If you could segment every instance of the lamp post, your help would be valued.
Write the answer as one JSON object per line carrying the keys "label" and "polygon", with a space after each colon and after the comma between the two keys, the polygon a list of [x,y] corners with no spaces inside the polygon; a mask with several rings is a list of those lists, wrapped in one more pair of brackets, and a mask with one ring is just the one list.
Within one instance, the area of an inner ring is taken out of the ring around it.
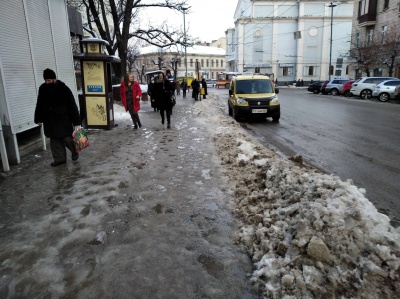
{"label": "lamp post", "polygon": [[185,71],[186,85],[188,81],[187,59],[187,52],[186,41],[187,43],[186,28],[185,15],[188,8],[184,8],[182,7],[184,22],[184,39],[185,57]]}
{"label": "lamp post", "polygon": [[333,8],[337,6],[337,4],[333,4],[332,1],[328,7],[332,8],[331,9],[331,22],[330,27],[331,31],[330,46],[330,53],[329,64],[328,68],[329,80],[331,80],[331,67],[332,53],[332,49],[333,31]]}

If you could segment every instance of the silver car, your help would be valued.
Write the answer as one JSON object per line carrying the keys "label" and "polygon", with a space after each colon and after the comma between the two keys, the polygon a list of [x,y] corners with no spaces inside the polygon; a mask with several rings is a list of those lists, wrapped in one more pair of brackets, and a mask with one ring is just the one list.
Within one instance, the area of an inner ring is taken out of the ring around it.
{"label": "silver car", "polygon": [[346,82],[350,81],[350,79],[346,78],[336,78],[329,81],[325,88],[325,92],[328,93],[330,93],[332,95],[337,95],[339,94],[342,87]]}
{"label": "silver car", "polygon": [[376,85],[373,90],[372,95],[373,97],[377,97],[380,101],[385,102],[391,99],[397,98],[396,97],[395,92],[395,88],[400,85],[400,80],[386,80]]}

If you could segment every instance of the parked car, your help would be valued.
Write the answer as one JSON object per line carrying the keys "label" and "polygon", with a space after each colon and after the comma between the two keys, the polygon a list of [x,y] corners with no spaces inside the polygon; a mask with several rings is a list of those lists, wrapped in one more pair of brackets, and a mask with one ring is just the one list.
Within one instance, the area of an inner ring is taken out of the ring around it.
{"label": "parked car", "polygon": [[373,90],[372,95],[373,97],[377,97],[380,101],[385,102],[391,99],[397,98],[396,97],[395,92],[395,88],[400,85],[400,80],[388,80],[380,83],[375,86]]}
{"label": "parked car", "polygon": [[325,95],[327,94],[326,89],[327,83],[328,85],[329,80],[325,81],[324,81],[322,85],[321,84],[320,92]]}
{"label": "parked car", "polygon": [[400,99],[400,86],[397,86],[395,89],[394,93],[396,98],[396,99]]}
{"label": "parked car", "polygon": [[368,99],[372,97],[372,91],[375,86],[383,81],[390,80],[400,80],[394,77],[363,77],[357,81],[352,84],[352,87],[350,91],[354,96],[359,96],[363,99]]}
{"label": "parked car", "polygon": [[338,95],[343,85],[351,79],[345,78],[333,78],[335,79],[331,79],[327,84],[325,88],[325,92],[328,94],[329,93],[332,95]]}
{"label": "parked car", "polygon": [[214,79],[208,79],[207,81],[206,79],[207,87],[215,87],[216,85],[216,80]]}
{"label": "parked car", "polygon": [[317,81],[315,82],[314,82],[310,84],[309,85],[307,89],[309,92],[313,92],[314,94],[318,94],[320,92],[321,86],[323,83],[323,81]]}
{"label": "parked car", "polygon": [[350,80],[343,84],[343,85],[340,91],[340,94],[345,96],[346,97],[351,97],[352,95],[352,93],[350,92],[352,85],[356,80]]}

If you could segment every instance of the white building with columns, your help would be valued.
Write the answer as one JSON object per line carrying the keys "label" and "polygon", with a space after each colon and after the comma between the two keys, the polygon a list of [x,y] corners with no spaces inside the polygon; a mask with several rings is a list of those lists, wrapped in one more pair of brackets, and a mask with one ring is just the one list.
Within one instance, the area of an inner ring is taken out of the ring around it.
{"label": "white building with columns", "polygon": [[331,76],[338,77],[348,77],[347,58],[350,47],[354,1],[333,2],[317,0],[279,1],[267,0],[239,0],[237,6],[234,17],[235,21],[235,28],[231,28],[226,31],[226,70],[240,72],[273,73],[281,84],[290,83],[301,78],[306,82],[329,79],[329,65],[331,61]]}

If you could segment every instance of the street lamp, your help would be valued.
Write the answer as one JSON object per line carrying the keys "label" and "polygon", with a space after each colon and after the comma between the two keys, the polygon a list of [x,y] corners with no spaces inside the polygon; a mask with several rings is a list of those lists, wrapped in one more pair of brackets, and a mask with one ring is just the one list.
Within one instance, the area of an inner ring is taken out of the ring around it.
{"label": "street lamp", "polygon": [[332,48],[333,30],[333,12],[333,8],[337,6],[337,4],[333,4],[332,1],[328,7],[332,8],[331,9],[331,22],[330,26],[331,31],[330,46],[330,52],[329,65],[328,70],[329,78],[329,82],[331,79],[331,68],[332,52]]}
{"label": "street lamp", "polygon": [[182,7],[184,22],[184,39],[185,57],[185,71],[186,85],[188,81],[187,59],[187,51],[186,42],[187,44],[186,28],[185,15],[188,8],[186,8]]}

